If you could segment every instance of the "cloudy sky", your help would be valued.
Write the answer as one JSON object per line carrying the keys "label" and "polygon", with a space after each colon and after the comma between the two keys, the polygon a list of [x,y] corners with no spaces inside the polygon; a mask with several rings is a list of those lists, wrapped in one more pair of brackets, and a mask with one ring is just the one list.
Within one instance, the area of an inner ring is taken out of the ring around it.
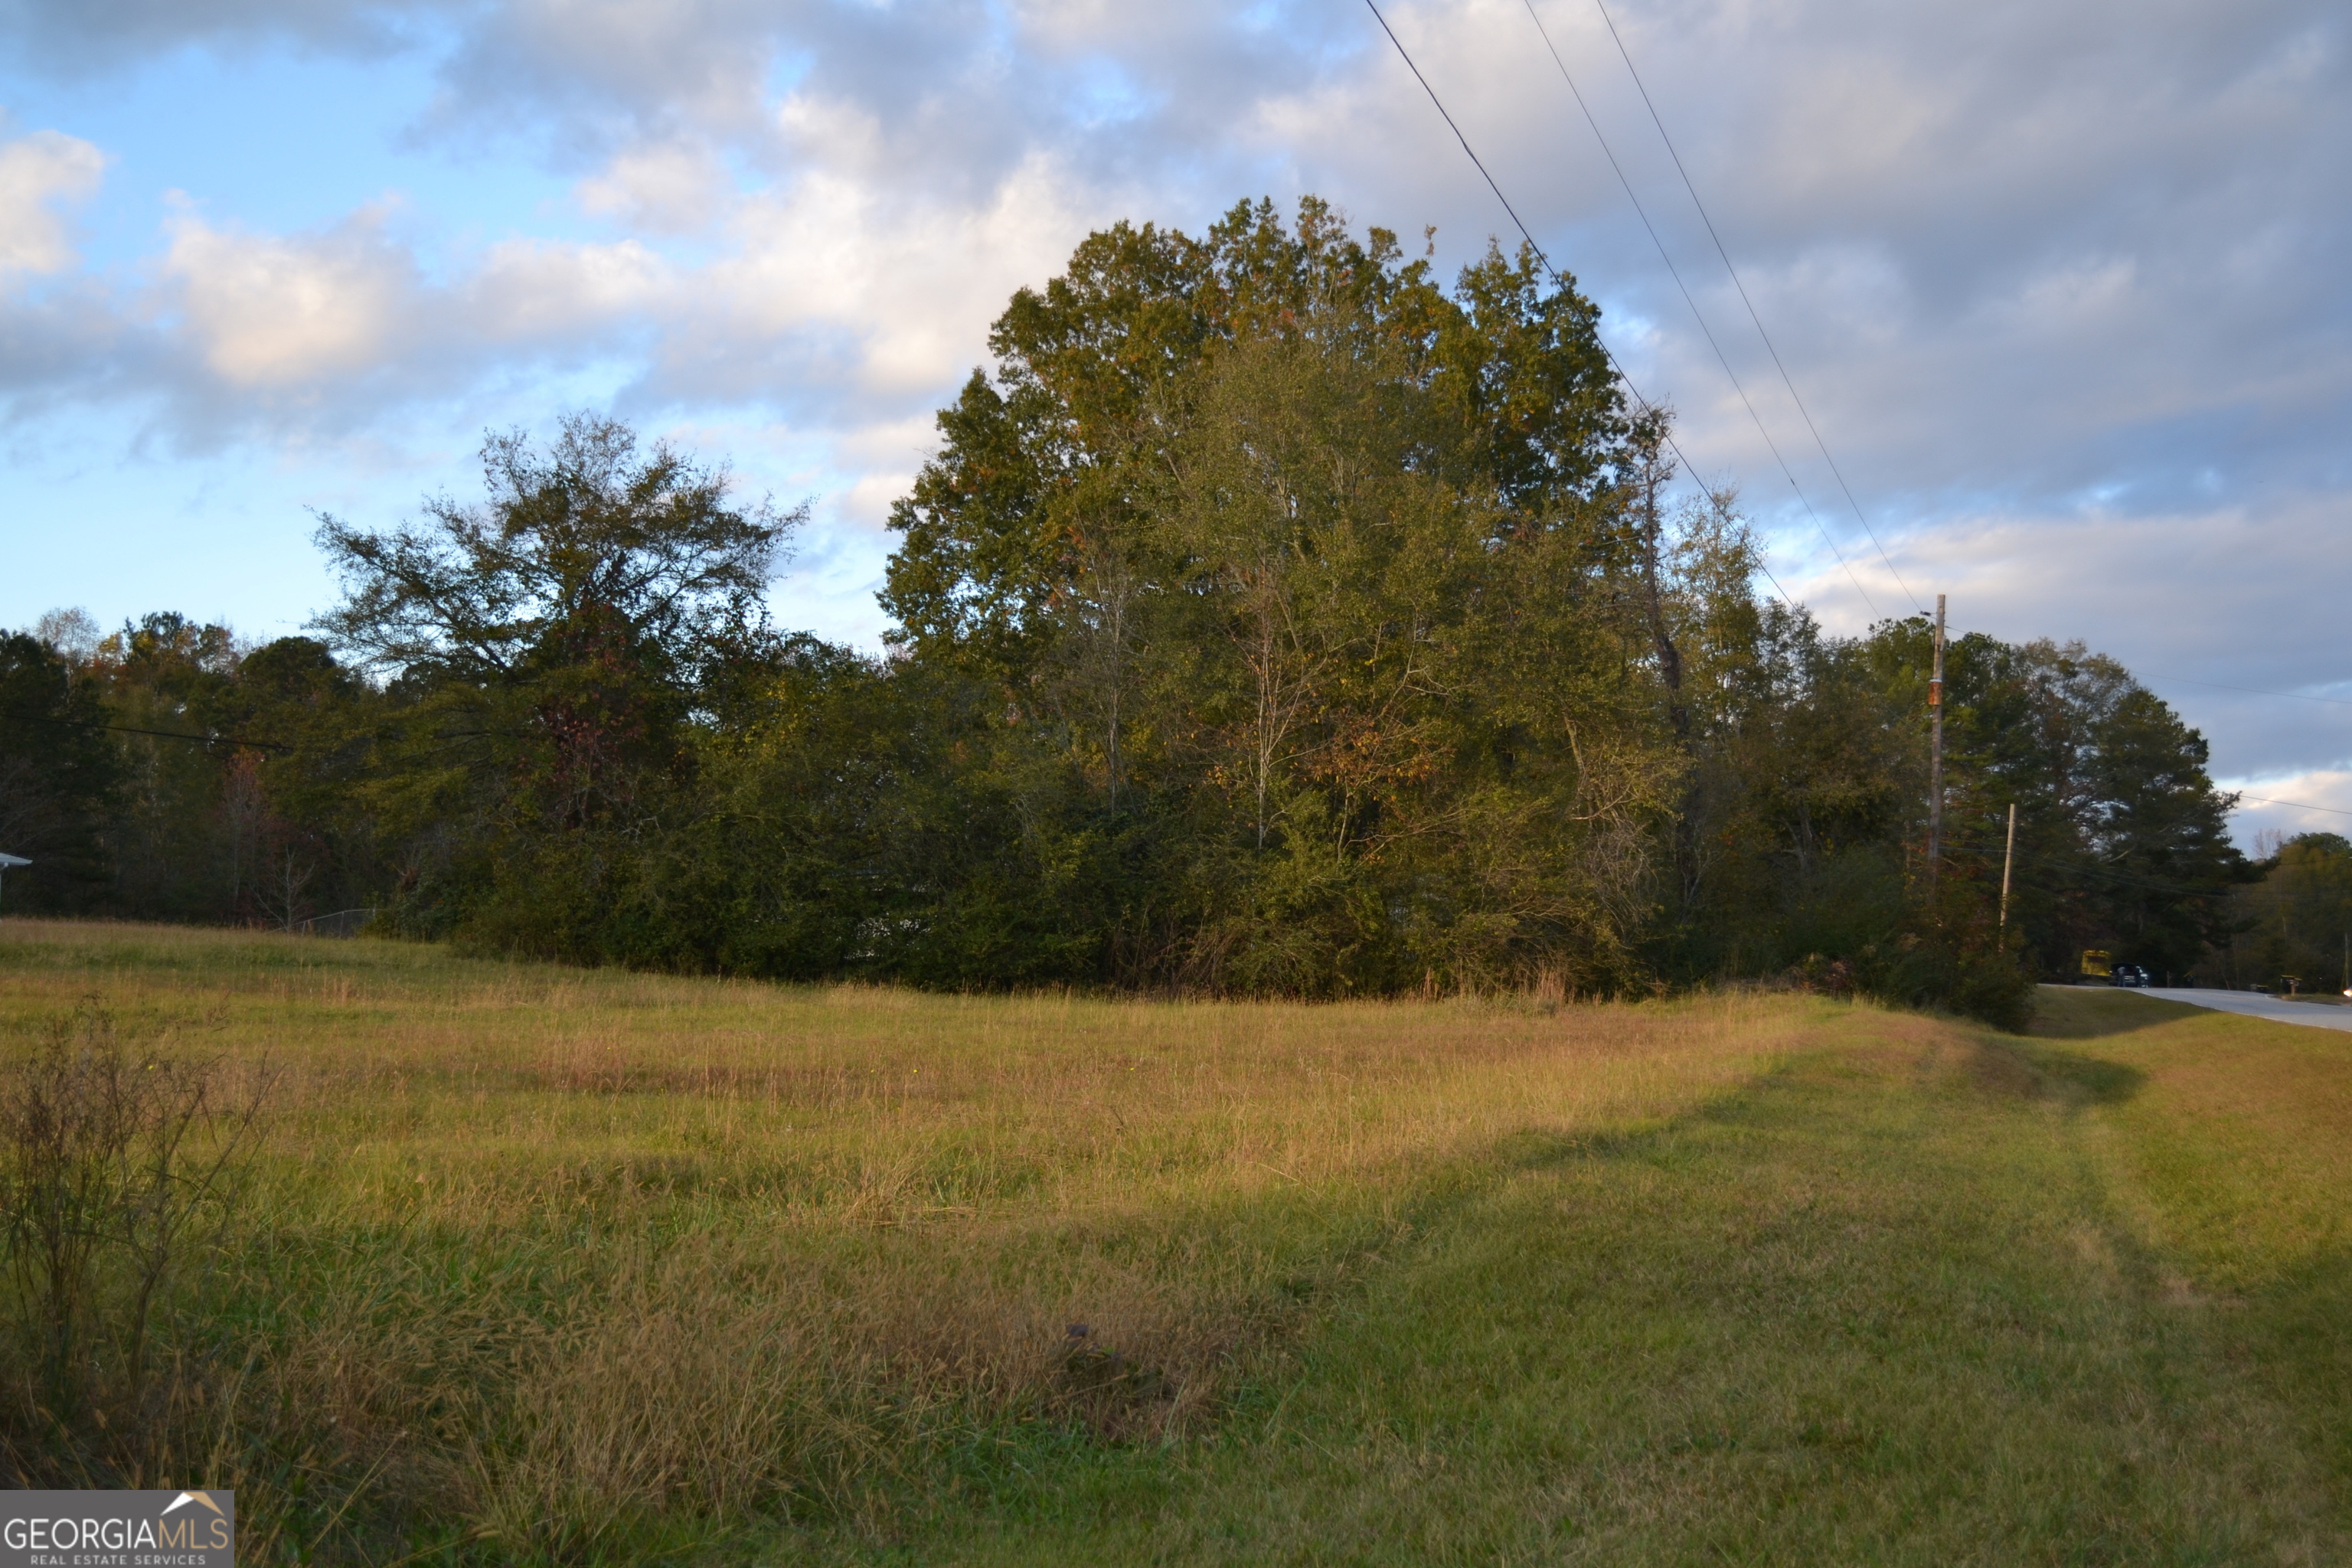
{"label": "cloudy sky", "polygon": [[[311,508],[389,525],[432,490],[469,491],[480,434],[589,405],[733,463],[748,489],[814,502],[815,521],[775,596],[781,619],[871,645],[887,508],[929,446],[931,412],[984,354],[984,329],[1014,287],[1049,278],[1084,232],[1125,216],[1197,228],[1240,196],[1323,194],[1359,222],[1435,236],[1453,268],[1509,224],[1360,0],[0,0],[0,626],[81,605],[105,623],[169,606],[264,637],[295,629],[334,594],[309,542]],[[2084,641],[2121,657],[2209,734],[2218,773],[2256,795],[2352,809],[2352,21],[2338,0],[1613,0],[1610,16],[1845,485],[1805,427],[1591,0],[1393,0],[1389,20],[1542,243],[1605,309],[1607,336],[1641,391],[1679,409],[1683,449],[1708,479],[1737,481],[1770,542],[1773,577],[1841,630],[1948,593],[1956,627]],[[1696,303],[1685,302],[1545,44],[1547,33]],[[2249,805],[2241,829],[2352,826],[2352,818]]]}

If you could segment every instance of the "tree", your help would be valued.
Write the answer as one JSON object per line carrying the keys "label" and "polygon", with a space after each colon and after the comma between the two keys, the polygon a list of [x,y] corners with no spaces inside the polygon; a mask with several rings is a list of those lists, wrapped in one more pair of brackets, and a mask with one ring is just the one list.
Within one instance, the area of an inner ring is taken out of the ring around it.
{"label": "tree", "polygon": [[780,550],[806,510],[778,516],[764,503],[743,510],[728,505],[728,472],[700,466],[661,442],[640,459],[635,432],[614,420],[576,413],[562,419],[555,442],[542,452],[520,431],[487,437],[481,453],[488,502],[467,507],[444,496],[426,502],[427,522],[375,534],[322,515],[317,540],[345,582],[346,602],[320,618],[320,626],[365,668],[482,685],[524,679],[570,636],[619,636],[670,681],[689,681],[765,620],[764,594]]}
{"label": "tree", "polygon": [[2205,982],[2236,985],[2256,983],[2282,988],[2291,975],[2307,991],[2352,986],[2352,844],[2334,832],[2304,833],[2281,843],[2252,870],[2260,874],[2260,883],[2237,889],[2231,900],[2230,928],[2205,965]]}
{"label": "tree", "polygon": [[1648,837],[1674,793],[1659,679],[1654,532],[1632,521],[1650,427],[1628,418],[1584,300],[1545,282],[1532,256],[1490,253],[1445,292],[1381,229],[1359,241],[1324,204],[1308,199],[1287,228],[1268,204],[1237,206],[1202,238],[1123,225],[1082,242],[1064,276],[1016,296],[995,329],[996,376],[977,375],[940,421],[943,445],[892,518],[903,536],[885,592],[911,664],[994,684],[1003,717],[977,739],[988,777],[1023,782],[1020,811],[1046,861],[1118,868],[1087,905],[1116,910],[1117,934],[1094,951],[1135,982],[1317,993],[1484,979],[1551,965],[1622,977],[1647,900]]}
{"label": "tree", "polygon": [[1375,227],[1359,241],[1328,204],[1308,196],[1287,228],[1269,202],[1238,204],[1202,237],[1122,223],[1087,237],[1060,278],[1016,294],[990,336],[997,374],[976,371],[954,405],[939,415],[942,444],[890,517],[904,543],[892,557],[882,604],[898,618],[901,644],[1019,687],[1059,640],[1058,616],[1095,540],[1123,529],[1136,504],[1131,481],[1162,453],[1171,389],[1226,353],[1251,342],[1310,337],[1343,352],[1374,348],[1397,357],[1394,384],[1453,430],[1440,447],[1407,456],[1454,485],[1490,487],[1511,513],[1530,520],[1616,484],[1633,429],[1597,331],[1598,310],[1570,288],[1549,288],[1531,251],[1508,260],[1494,250],[1463,273],[1450,299],[1423,260],[1404,261],[1393,233]]}
{"label": "tree", "polygon": [[[1493,247],[1446,286],[1381,228],[1360,235],[1312,197],[1286,223],[1268,202],[1238,205],[1201,237],[1126,224],[1087,237],[1061,276],[1014,294],[990,337],[994,358],[939,416],[940,444],[898,506],[883,604],[899,618],[885,659],[772,633],[762,605],[772,561],[802,515],[734,504],[725,477],[610,422],[575,415],[544,448],[516,434],[487,442],[482,500],[431,500],[421,521],[380,534],[321,517],[319,536],[347,587],[314,640],[121,663],[121,692],[178,701],[205,734],[268,732],[285,751],[203,750],[240,868],[276,868],[262,912],[289,919],[305,873],[391,879],[404,927],[547,956],[811,977],[847,973],[951,986],[1069,984],[1323,995],[1532,982],[1612,989],[1786,973],[2017,1023],[2040,968],[2103,944],[2160,966],[2238,921],[2218,896],[2234,871],[2198,738],[2116,666],[2077,648],[1962,636],[1950,648],[1946,854],[1926,862],[1927,624],[1916,616],[1834,638],[1795,605],[1758,601],[1758,552],[1727,491],[1673,499],[1669,411],[1634,405],[1610,368],[1592,305],[1536,261]],[[1997,921],[2000,818],[2021,807],[2016,918]],[[155,648],[208,633],[154,626]]]}
{"label": "tree", "polygon": [[594,900],[599,853],[560,845],[565,833],[634,830],[691,770],[687,734],[735,679],[737,666],[763,657],[769,637],[764,596],[779,552],[807,513],[732,503],[726,470],[701,466],[661,442],[641,454],[635,434],[615,420],[570,415],[544,449],[520,433],[488,437],[482,449],[487,499],[477,506],[433,498],[422,521],[378,534],[322,516],[318,541],[345,581],[345,600],[317,623],[332,644],[390,680],[391,710],[377,763],[376,803],[389,830],[407,845],[405,875],[418,918],[457,921],[492,889],[525,900],[559,889],[567,907]]}
{"label": "tree", "polygon": [[2208,945],[2225,939],[2232,922],[2228,894],[2251,874],[2242,855],[2229,839],[2227,816],[2237,797],[2215,790],[2206,771],[2208,745],[2158,697],[2136,688],[2124,696],[2095,730],[2096,752],[2091,773],[2095,805],[2090,834],[2096,864],[2108,884],[2101,902],[2116,938],[2116,958],[2160,973],[2186,973]]}
{"label": "tree", "polygon": [[0,635],[0,850],[34,860],[34,867],[10,879],[6,893],[12,907],[69,909],[87,905],[100,894],[108,867],[102,831],[120,792],[122,767],[108,735],[99,687],[78,675],[58,648],[28,634]]}
{"label": "tree", "polygon": [[230,628],[163,611],[142,616],[100,642],[85,673],[101,689],[124,765],[124,790],[107,828],[113,872],[108,902],[115,911],[146,919],[220,921],[241,918],[249,887],[239,876],[251,868],[251,827],[258,795],[237,788],[241,769],[254,762],[243,745],[233,695],[242,650]]}

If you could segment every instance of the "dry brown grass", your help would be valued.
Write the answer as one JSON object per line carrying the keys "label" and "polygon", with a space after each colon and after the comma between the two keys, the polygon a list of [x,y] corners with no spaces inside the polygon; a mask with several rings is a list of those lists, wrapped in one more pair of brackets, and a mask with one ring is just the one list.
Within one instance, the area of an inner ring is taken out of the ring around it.
{"label": "dry brown grass", "polygon": [[1562,1006],[1547,998],[1348,1005],[1129,1003],[1067,996],[945,997],[861,987],[787,987],[458,961],[415,945],[12,920],[0,926],[0,1036],[15,1049],[44,1018],[93,999],[158,1045],[278,1075],[255,1219],[210,1330],[216,1363],[241,1368],[211,1394],[211,1431],[256,1433],[239,1451],[258,1518],[275,1500],[297,1534],[460,1527],[512,1545],[575,1552],[634,1520],[735,1517],[783,1501],[856,1513],[924,1447],[1021,1420],[1069,1420],[1122,1441],[1183,1432],[1214,1411],[1232,1378],[1515,1137],[1573,1138],[1662,1122],[1750,1079],[1846,1009],[1811,1000],[1739,995],[1665,1005]]}
{"label": "dry brown grass", "polygon": [[932,996],[856,987],[778,987],[458,961],[420,946],[12,921],[0,924],[0,1052],[28,1049],[48,1020],[96,999],[126,1037],[277,1084],[240,1243],[176,1313],[171,1475],[236,1485],[251,1557],[638,1562],[662,1554],[887,1562],[2324,1562],[2345,1555],[2351,1264],[2344,1217],[2352,1093],[2341,1037],[2104,994],[2056,996],[2036,1044],[1935,1018],[1783,995],[1580,1007],[1553,996],[1326,1007]]}

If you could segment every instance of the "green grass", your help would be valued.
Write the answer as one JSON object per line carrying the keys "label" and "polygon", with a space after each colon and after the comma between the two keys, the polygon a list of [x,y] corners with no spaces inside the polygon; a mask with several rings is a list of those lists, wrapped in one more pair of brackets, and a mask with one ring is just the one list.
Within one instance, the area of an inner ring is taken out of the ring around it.
{"label": "green grass", "polygon": [[2342,1260],[2347,1060],[2333,1038],[2137,998],[2045,993],[2045,1043],[2004,1042],[1920,1020],[1877,1019],[1871,1041],[1827,1044],[1667,1128],[1626,1137],[1528,1143],[1514,1171],[1445,1217],[1325,1323],[1250,1416],[1184,1455],[1086,1456],[987,1510],[940,1510],[901,1543],[903,1561],[980,1563],[2319,1563],[2344,1555],[2347,1470]]}
{"label": "green grass", "polygon": [[2049,989],[2033,1037],[1798,996],[1557,1009],[1517,999],[1327,1008],[940,997],[843,988],[781,988],[468,963],[421,947],[9,921],[0,925],[0,1040],[92,996],[171,1049],[276,1065],[270,1149],[247,1233],[182,1331],[240,1375],[194,1402],[267,1550],[382,1563],[423,1547],[453,1560],[1027,1563],[2328,1563],[2352,1549],[2352,1039],[2113,993]]}

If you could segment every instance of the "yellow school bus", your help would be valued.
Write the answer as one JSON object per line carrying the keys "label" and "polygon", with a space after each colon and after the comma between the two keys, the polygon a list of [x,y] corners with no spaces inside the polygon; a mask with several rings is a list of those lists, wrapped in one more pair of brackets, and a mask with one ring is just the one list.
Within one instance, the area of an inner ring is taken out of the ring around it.
{"label": "yellow school bus", "polygon": [[2111,977],[2111,953],[2105,950],[2084,950],[2081,956],[2080,972],[2083,976],[2090,978],[2107,979]]}

